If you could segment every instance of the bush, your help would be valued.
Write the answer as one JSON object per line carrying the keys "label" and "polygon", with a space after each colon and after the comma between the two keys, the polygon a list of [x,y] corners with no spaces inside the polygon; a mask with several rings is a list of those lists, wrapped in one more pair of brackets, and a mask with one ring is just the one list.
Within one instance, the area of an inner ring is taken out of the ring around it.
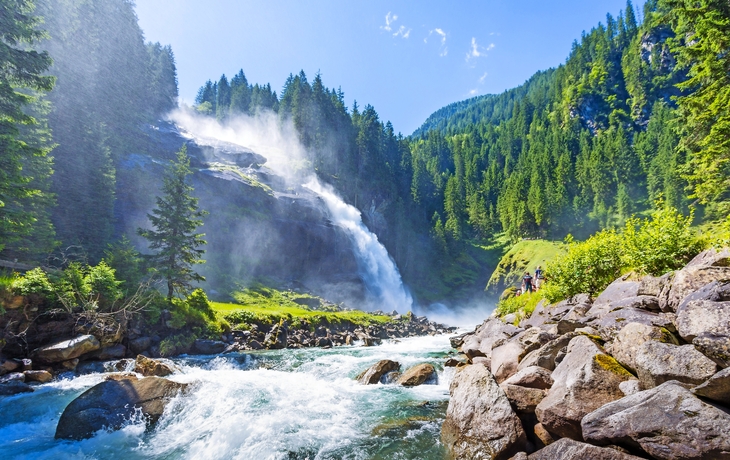
{"label": "bush", "polygon": [[22,276],[15,279],[12,284],[12,289],[16,294],[28,297],[35,295],[47,300],[54,300],[54,288],[49,279],[45,271],[39,268],[35,268],[27,272]]}
{"label": "bush", "polygon": [[121,282],[116,279],[115,274],[115,270],[108,265],[103,260],[96,266],[92,267],[88,267],[84,280],[89,289],[89,294],[97,299],[98,304],[101,309],[108,309],[112,307],[115,302],[123,297],[122,292],[120,288]]}
{"label": "bush", "polygon": [[191,308],[201,312],[206,315],[210,320],[215,319],[215,313],[210,303],[204,290],[198,288],[193,291],[186,299],[186,301]]}
{"label": "bush", "polygon": [[659,276],[672,270],[681,268],[703,249],[702,243],[696,238],[690,227],[693,219],[693,211],[686,218],[674,208],[664,208],[656,211],[652,214],[651,219],[642,220],[632,217],[626,223],[622,236],[624,265],[641,274],[649,274],[655,276]]}
{"label": "bush", "polygon": [[500,300],[497,305],[496,314],[501,318],[512,313],[516,314],[515,326],[524,318],[527,318],[531,316],[539,302],[544,299],[544,290],[532,293],[526,293],[519,296],[510,296]]}

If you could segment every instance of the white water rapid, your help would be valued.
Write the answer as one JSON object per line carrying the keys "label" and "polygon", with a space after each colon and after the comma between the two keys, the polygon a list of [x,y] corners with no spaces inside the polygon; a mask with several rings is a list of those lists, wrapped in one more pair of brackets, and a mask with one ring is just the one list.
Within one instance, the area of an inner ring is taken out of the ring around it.
{"label": "white water rapid", "polygon": [[386,311],[398,310],[401,314],[411,310],[412,304],[412,298],[403,285],[401,277],[397,267],[387,250],[379,241],[376,235],[369,230],[363,223],[360,211],[353,206],[346,203],[330,188],[321,185],[316,179],[312,179],[303,186],[310,189],[324,200],[334,224],[344,229],[350,238],[361,270],[361,275],[365,284],[373,298],[373,303],[376,308]]}
{"label": "white water rapid", "polygon": [[[155,427],[146,431],[142,420],[132,420],[122,429],[114,432],[100,431],[92,438],[80,441],[54,440],[56,425],[65,406],[85,390],[102,381],[104,374],[88,367],[89,374],[78,376],[69,373],[66,378],[36,387],[36,392],[0,398],[0,457],[4,459],[190,459],[201,460],[224,459],[258,460],[393,459],[443,459],[445,454],[439,438],[448,399],[448,390],[454,367],[444,369],[443,364],[451,349],[446,335],[389,341],[378,347],[338,347],[331,349],[291,349],[200,357],[182,357],[174,360],[182,371],[169,377],[173,380],[193,384],[192,391],[173,400]],[[404,369],[422,362],[432,363],[438,370],[438,383],[409,388],[393,384],[360,385],[353,378],[381,358],[399,361]]]}

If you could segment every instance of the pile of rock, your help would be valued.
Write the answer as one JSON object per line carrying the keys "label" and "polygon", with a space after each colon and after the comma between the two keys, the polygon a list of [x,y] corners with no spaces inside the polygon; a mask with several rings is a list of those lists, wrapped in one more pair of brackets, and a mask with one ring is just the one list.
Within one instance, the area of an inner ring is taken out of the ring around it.
{"label": "pile of rock", "polygon": [[645,458],[676,459],[730,458],[730,250],[703,252],[681,270],[659,278],[647,277],[639,281],[619,278],[594,300],[584,294],[554,305],[540,304],[531,317],[514,326],[514,318],[489,318],[472,333],[453,338],[452,345],[459,347],[471,364],[458,370],[451,384],[451,397],[441,437],[455,458],[604,459]]}

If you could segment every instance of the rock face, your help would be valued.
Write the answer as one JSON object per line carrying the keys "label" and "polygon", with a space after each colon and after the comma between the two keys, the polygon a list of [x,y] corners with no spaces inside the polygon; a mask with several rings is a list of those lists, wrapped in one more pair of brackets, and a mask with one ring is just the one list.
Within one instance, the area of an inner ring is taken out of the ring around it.
{"label": "rock face", "polygon": [[152,424],[162,415],[165,406],[168,401],[186,387],[186,385],[155,377],[149,377],[139,380],[108,380],[98,384],[82,394],[67,406],[60,418],[55,435],[56,439],[82,439],[90,437],[97,431],[105,427],[109,429],[118,429],[139,410]]}
{"label": "rock face", "polygon": [[679,346],[651,341],[647,341],[641,345],[636,356],[636,365],[639,379],[644,389],[649,389],[671,380],[698,385],[713,376],[717,370],[717,365],[701,353],[692,345]]}
{"label": "rock face", "polygon": [[415,386],[432,381],[436,381],[436,371],[433,365],[427,363],[423,363],[408,369],[401,375],[397,381],[398,384],[405,386]]}
{"label": "rock face", "polygon": [[450,387],[451,398],[447,410],[446,418],[442,427],[442,440],[454,458],[479,460],[484,459],[507,459],[521,451],[526,441],[526,435],[519,419],[512,409],[509,401],[488,370],[484,366],[472,365],[466,367],[455,375]]}
{"label": "rock face", "polygon": [[400,364],[397,362],[389,360],[382,360],[369,368],[357,377],[358,382],[366,385],[379,383],[386,374],[400,369]]}
{"label": "rock face", "polygon": [[730,458],[730,414],[713,406],[703,402],[682,386],[676,382],[666,382],[658,387],[632,395],[608,404],[585,416],[582,422],[583,437],[586,441],[601,445],[614,444],[631,449],[641,449],[653,458],[660,459],[723,459]]}
{"label": "rock face", "polygon": [[33,359],[47,364],[57,363],[71,360],[77,358],[82,355],[99,349],[101,346],[98,340],[92,335],[84,335],[72,339],[63,341],[47,346],[36,349],[33,353]]}
{"label": "rock face", "polygon": [[577,441],[567,438],[562,438],[537,452],[528,456],[528,460],[584,460],[588,459],[593,460],[626,460],[639,459],[641,458],[612,449],[599,447]]}
{"label": "rock face", "polygon": [[582,418],[587,414],[607,403],[619,399],[624,396],[619,387],[620,383],[634,377],[613,359],[607,355],[587,336],[578,336],[571,340],[565,357],[552,374],[554,383],[546,398],[542,400],[536,409],[537,418],[547,430],[561,437],[582,440],[580,424]]}
{"label": "rock face", "polygon": [[135,362],[134,371],[146,376],[150,376],[165,377],[175,372],[175,368],[169,363],[163,361],[148,358],[142,355],[138,355]]}

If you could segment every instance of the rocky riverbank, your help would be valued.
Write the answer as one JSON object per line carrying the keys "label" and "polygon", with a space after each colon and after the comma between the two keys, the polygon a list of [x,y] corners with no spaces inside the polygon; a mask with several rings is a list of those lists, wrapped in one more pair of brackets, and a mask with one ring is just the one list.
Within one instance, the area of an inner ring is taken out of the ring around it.
{"label": "rocky riverbank", "polygon": [[442,431],[442,439],[454,458],[485,459],[627,459],[642,458],[665,459],[730,459],[730,250],[703,252],[682,269],[658,278],[618,279],[595,299],[583,294],[553,305],[540,304],[531,316],[514,325],[515,316],[490,317],[473,332],[452,339],[470,364],[459,369],[450,386],[451,397]]}

